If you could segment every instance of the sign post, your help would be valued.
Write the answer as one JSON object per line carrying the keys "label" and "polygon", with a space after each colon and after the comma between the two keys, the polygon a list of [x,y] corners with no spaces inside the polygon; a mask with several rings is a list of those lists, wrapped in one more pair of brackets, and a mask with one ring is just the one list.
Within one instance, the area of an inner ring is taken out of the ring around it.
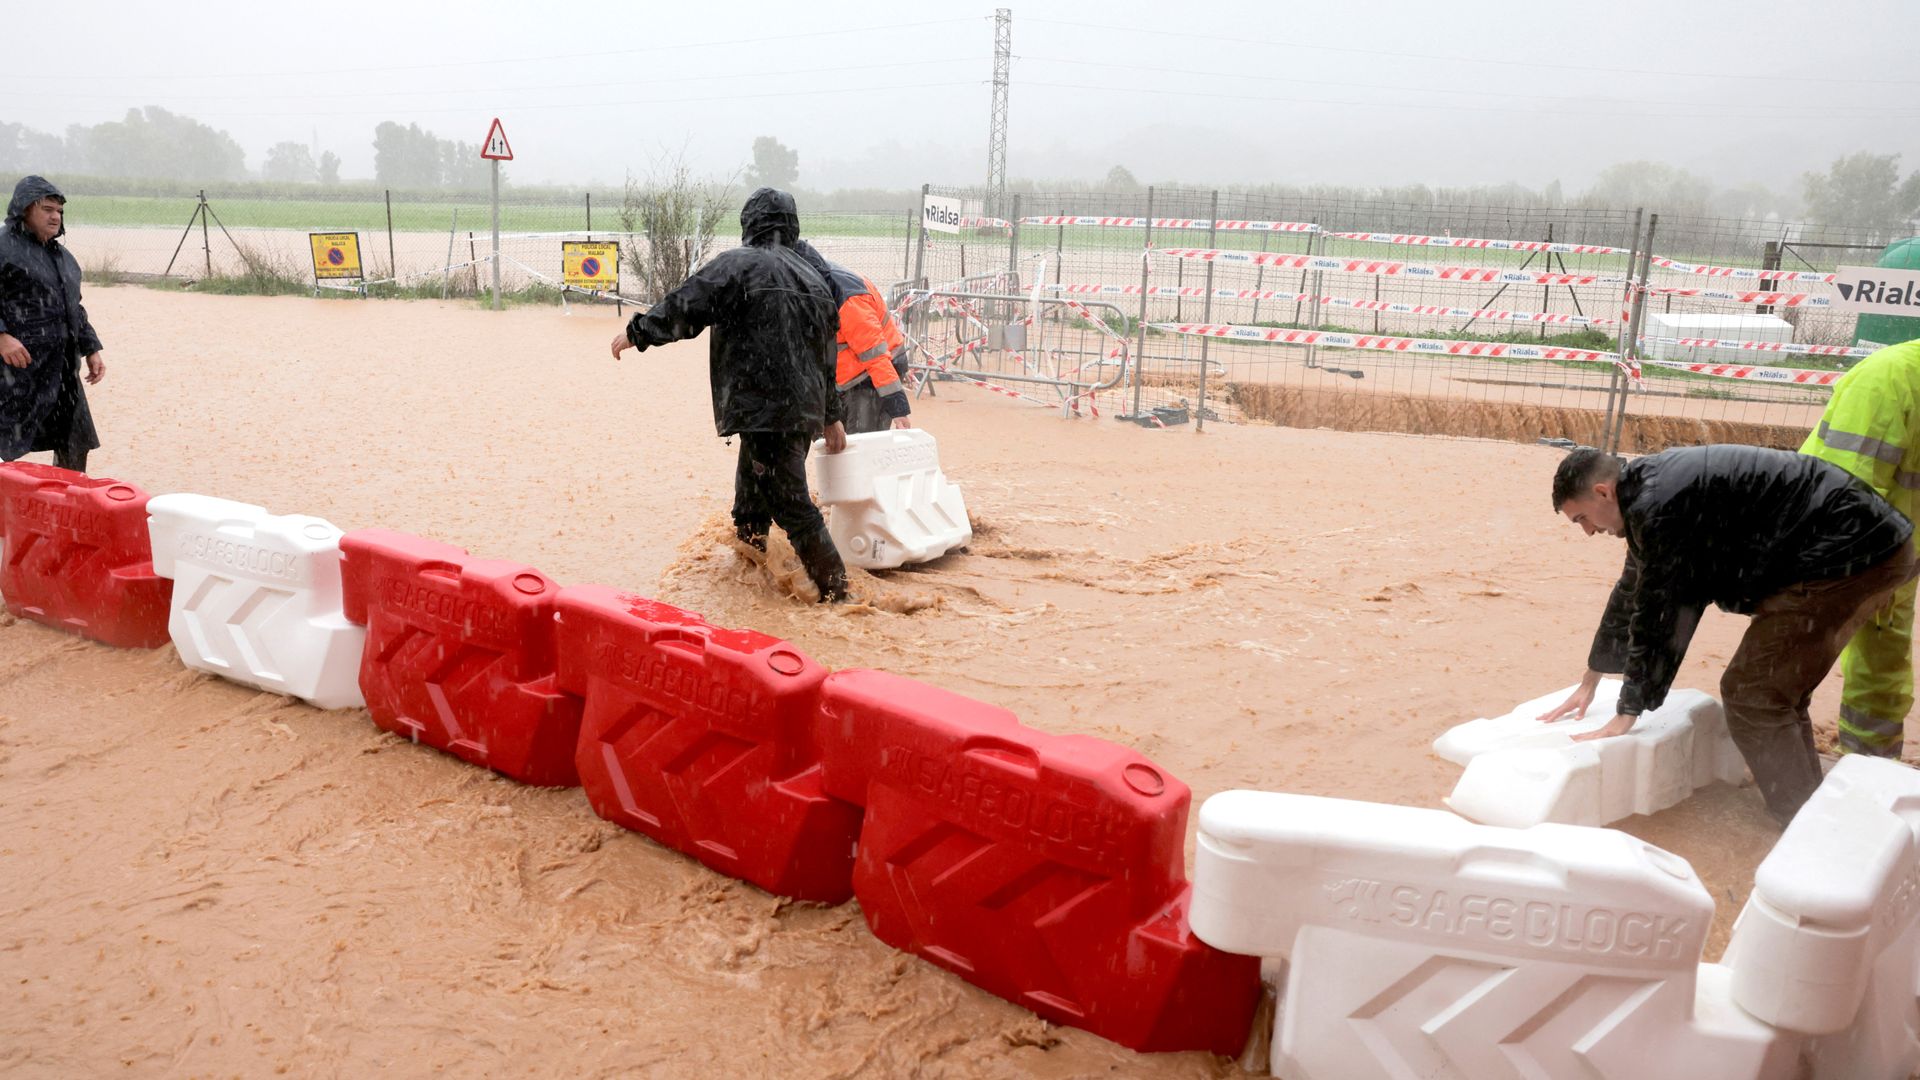
{"label": "sign post", "polygon": [[500,293],[501,283],[500,224],[499,194],[500,190],[500,161],[513,159],[513,154],[499,118],[494,118],[481,151],[482,158],[491,161],[492,275],[492,309],[498,311],[501,307]]}

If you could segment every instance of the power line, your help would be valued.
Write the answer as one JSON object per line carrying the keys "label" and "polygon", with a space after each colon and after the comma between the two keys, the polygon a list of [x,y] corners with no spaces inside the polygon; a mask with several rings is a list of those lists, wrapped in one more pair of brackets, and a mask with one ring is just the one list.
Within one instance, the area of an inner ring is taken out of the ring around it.
{"label": "power line", "polygon": [[[1023,81],[1022,86],[1098,91],[1112,93],[1141,93],[1167,97],[1196,97],[1240,101],[1349,106],[1353,107],[1446,112],[1491,112],[1540,117],[1540,111],[1506,107],[1433,104],[1402,101],[1366,101],[1284,96],[1253,96],[1242,94],[1137,86],[1100,86],[1070,83]],[[1727,119],[1726,114],[1638,113],[1611,111],[1572,112],[1555,108],[1553,116],[1584,116],[1610,120],[1633,119]],[[1804,114],[1783,115],[1778,106],[1768,106],[1764,112],[1767,120],[1836,119],[1833,110],[1817,106],[1806,106],[1817,111]],[[1877,120],[1920,118],[1920,110],[1900,113],[1865,116],[1839,116],[1838,119]]]}
{"label": "power line", "polygon": [[[882,25],[867,25],[713,41],[659,44],[653,43],[641,48],[402,65],[381,65],[301,71],[274,70],[270,71],[205,73],[160,72],[128,75],[89,75],[89,82],[105,79],[181,79],[282,78],[292,76],[333,76],[379,72],[434,70],[449,68],[627,56],[670,50],[710,48],[900,30],[978,21],[977,15],[964,17]],[[67,79],[71,73],[19,73],[15,65],[9,64],[10,72],[4,76],[33,81],[54,78]]]}
{"label": "power line", "polygon": [[[1754,111],[1750,102],[1700,102],[1669,99],[1634,99],[1548,94],[1527,90],[1464,90],[1432,85],[1384,84],[1369,80],[1363,82],[1307,77],[1252,74],[1235,71],[1187,69],[1020,54],[1015,58],[1022,61],[1115,69],[1123,71],[1234,79],[1344,88],[1392,90],[1426,94],[1507,98],[1532,101],[1563,101],[1596,104],[1629,105],[1670,104],[1735,110],[1744,117]],[[1854,110],[1861,106],[1817,106],[1823,116],[1842,109]],[[1899,111],[1896,107],[1875,107],[1865,112]]]}
{"label": "power line", "polygon": [[[321,94],[167,94],[166,101],[229,101],[242,96],[248,100],[344,100],[463,94],[486,94],[579,89],[611,89],[704,81],[798,76],[847,71],[847,64],[824,67],[770,71],[734,72],[620,82],[530,84],[521,86],[350,92]],[[44,97],[62,101],[85,100],[126,101],[128,93],[104,94],[74,94],[57,89],[10,91],[9,97]],[[861,71],[948,64],[978,64],[979,57],[974,56],[930,60],[922,59],[884,63],[862,63]]]}
{"label": "power line", "polygon": [[[583,111],[604,108],[633,108],[695,103],[841,94],[864,94],[876,91],[914,90],[983,85],[981,79],[887,85],[863,85],[817,89],[788,89],[742,94],[625,101],[571,101],[512,105],[512,111],[560,110]],[[361,117],[382,114],[379,109],[325,111],[276,110],[257,112],[205,112],[195,117],[215,118],[305,116]],[[484,115],[484,111],[472,106],[426,109],[407,109],[409,115],[463,114],[468,115]]]}
{"label": "power line", "polygon": [[1589,71],[1609,74],[1759,81],[1777,85],[1783,82],[1798,81],[1847,84],[1920,85],[1920,80],[1847,78],[1779,74],[1719,73],[1611,67],[1570,63],[1393,51],[1369,47],[1324,45],[1185,32],[1159,27],[1147,28],[1041,19],[1035,18],[1032,22],[1081,29],[1105,30],[1149,35],[1160,38],[1177,37],[1228,43],[1360,55],[1372,58],[1387,57],[1510,66],[1559,71]]}

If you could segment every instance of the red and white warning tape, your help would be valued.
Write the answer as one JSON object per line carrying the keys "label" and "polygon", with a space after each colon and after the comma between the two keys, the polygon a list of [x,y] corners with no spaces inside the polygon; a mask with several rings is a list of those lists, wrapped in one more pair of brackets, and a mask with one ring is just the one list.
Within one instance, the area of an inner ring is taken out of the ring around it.
{"label": "red and white warning tape", "polygon": [[1627,249],[1598,245],[1568,244],[1559,242],[1503,240],[1422,235],[1366,232],[1331,232],[1324,234],[1330,237],[1359,242],[1468,249],[1508,250],[1514,251],[1571,254],[1627,255]]}
{"label": "red and white warning tape", "polygon": [[1864,358],[1876,350],[1868,348],[1787,343],[1781,342],[1721,339],[1653,337],[1641,337],[1642,346],[1650,343],[1688,347],[1730,349],[1745,351],[1801,355]]}
{"label": "red and white warning tape", "polygon": [[1023,225],[1057,225],[1135,228],[1144,228],[1150,223],[1156,229],[1218,230],[1227,231],[1310,233],[1321,231],[1320,227],[1314,223],[1252,220],[1227,220],[1127,217],[1113,217],[1070,215],[1021,217],[1018,222]]}
{"label": "red and white warning tape", "polygon": [[1650,295],[1681,296],[1733,301],[1742,304],[1795,307],[1831,307],[1830,298],[1806,293],[1787,293],[1767,291],[1736,292],[1717,290],[1681,287],[1651,286],[1645,290]]}
{"label": "red and white warning tape", "polygon": [[[1318,299],[1322,305],[1365,311],[1447,318],[1465,318],[1494,321],[1510,321],[1552,325],[1601,326],[1614,325],[1615,320],[1574,314],[1528,312],[1493,309],[1470,309],[1441,305],[1421,305],[1398,302],[1322,295]],[[1313,294],[1260,289],[1241,290],[1217,288],[1210,291],[1215,300],[1270,300],[1284,302],[1309,303],[1315,299]],[[1142,287],[1135,285],[1062,284],[1047,287],[1061,293],[1139,295]],[[1147,295],[1203,298],[1210,292],[1203,287],[1147,286]]]}
{"label": "red and white warning tape", "polygon": [[1656,256],[1651,259],[1652,266],[1680,273],[1722,278],[1774,281],[1785,281],[1831,283],[1835,280],[1835,274],[1809,271],[1778,270],[1759,270],[1747,268],[1683,263],[1670,259]]}
{"label": "red and white warning tape", "polygon": [[1815,386],[1829,386],[1838,381],[1845,373],[1840,371],[1799,369],[1762,366],[1697,363],[1642,358],[1641,364],[1724,378]]}
{"label": "red and white warning tape", "polygon": [[1616,353],[1528,344],[1400,337],[1220,324],[1153,323],[1153,328],[1180,334],[1281,344],[1313,345],[1378,351],[1601,363],[1625,367],[1629,365]]}
{"label": "red and white warning tape", "polygon": [[1385,260],[1371,260],[1213,249],[1163,248],[1149,250],[1150,254],[1198,261],[1266,266],[1288,269],[1309,269],[1361,274],[1410,277],[1428,280],[1485,283],[1495,282],[1563,286],[1625,283],[1624,277],[1587,274],[1550,273],[1513,269],[1427,265]]}

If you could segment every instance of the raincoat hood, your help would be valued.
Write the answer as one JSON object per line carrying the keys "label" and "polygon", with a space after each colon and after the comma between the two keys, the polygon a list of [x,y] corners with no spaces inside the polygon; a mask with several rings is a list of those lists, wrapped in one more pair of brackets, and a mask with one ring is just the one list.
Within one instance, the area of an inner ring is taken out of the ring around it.
{"label": "raincoat hood", "polygon": [[[52,197],[64,204],[67,200],[63,193],[49,181],[37,175],[29,175],[22,178],[17,184],[6,213],[5,226],[8,230],[25,232],[24,215],[29,207],[43,198]],[[65,234],[64,221],[55,239]],[[793,206],[789,197],[788,206]]]}
{"label": "raincoat hood", "polygon": [[796,202],[788,192],[764,186],[754,191],[744,203],[741,213],[742,243],[754,246],[766,246],[775,242],[791,248],[799,239],[799,225]]}

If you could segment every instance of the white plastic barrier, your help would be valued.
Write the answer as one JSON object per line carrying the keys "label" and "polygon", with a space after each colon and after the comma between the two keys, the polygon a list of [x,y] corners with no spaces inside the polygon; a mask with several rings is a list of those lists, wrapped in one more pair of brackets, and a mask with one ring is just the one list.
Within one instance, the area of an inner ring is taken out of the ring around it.
{"label": "white plastic barrier", "polygon": [[846,451],[828,456],[817,441],[812,455],[821,502],[829,507],[828,529],[843,560],[864,569],[888,569],[935,558],[972,541],[971,527],[959,487],[948,482],[941,471],[934,436],[919,429],[905,429],[850,435]]}
{"label": "white plastic barrier", "polygon": [[1736,924],[1723,963],[1731,970],[1734,999],[1748,1012],[1778,1027],[1817,1036],[1809,1046],[1816,1080],[1902,1080],[1920,1070],[1920,876],[1920,773],[1894,761],[1849,755],[1837,764],[1756,871],[1754,889]]}
{"label": "white plastic barrier", "polygon": [[1521,828],[1548,822],[1602,827],[1633,814],[1651,814],[1685,800],[1697,789],[1717,781],[1738,784],[1748,776],[1744,762],[1727,733],[1723,709],[1717,699],[1695,690],[1673,690],[1659,709],[1644,713],[1626,735],[1575,743],[1571,736],[1601,727],[1613,717],[1621,682],[1606,678],[1584,717],[1543,724],[1536,718],[1566,699],[1573,687],[1526,703],[1501,717],[1475,720],[1452,728],[1432,744],[1439,756],[1466,768],[1445,805],[1477,822]]}
{"label": "white plastic barrier", "polygon": [[1296,1080],[1353,1080],[1422,1078],[1535,1080],[1672,1077],[1688,1080],[1772,1080],[1793,1075],[1798,1039],[1770,1029],[1731,1004],[1725,973],[1697,966],[1714,903],[1684,860],[1619,832],[1553,824],[1518,830],[1473,824],[1447,812],[1287,794],[1231,790],[1208,799],[1201,809],[1190,926],[1201,939],[1226,951],[1287,960],[1272,1044],[1272,1072]]}
{"label": "white plastic barrier", "polygon": [[258,506],[193,494],[168,494],[151,498],[148,507],[155,573],[175,581],[169,621],[170,636],[185,666],[306,700],[325,709],[363,706],[358,678],[366,630],[345,620],[342,609],[339,540],[342,531],[317,516],[273,515]]}

